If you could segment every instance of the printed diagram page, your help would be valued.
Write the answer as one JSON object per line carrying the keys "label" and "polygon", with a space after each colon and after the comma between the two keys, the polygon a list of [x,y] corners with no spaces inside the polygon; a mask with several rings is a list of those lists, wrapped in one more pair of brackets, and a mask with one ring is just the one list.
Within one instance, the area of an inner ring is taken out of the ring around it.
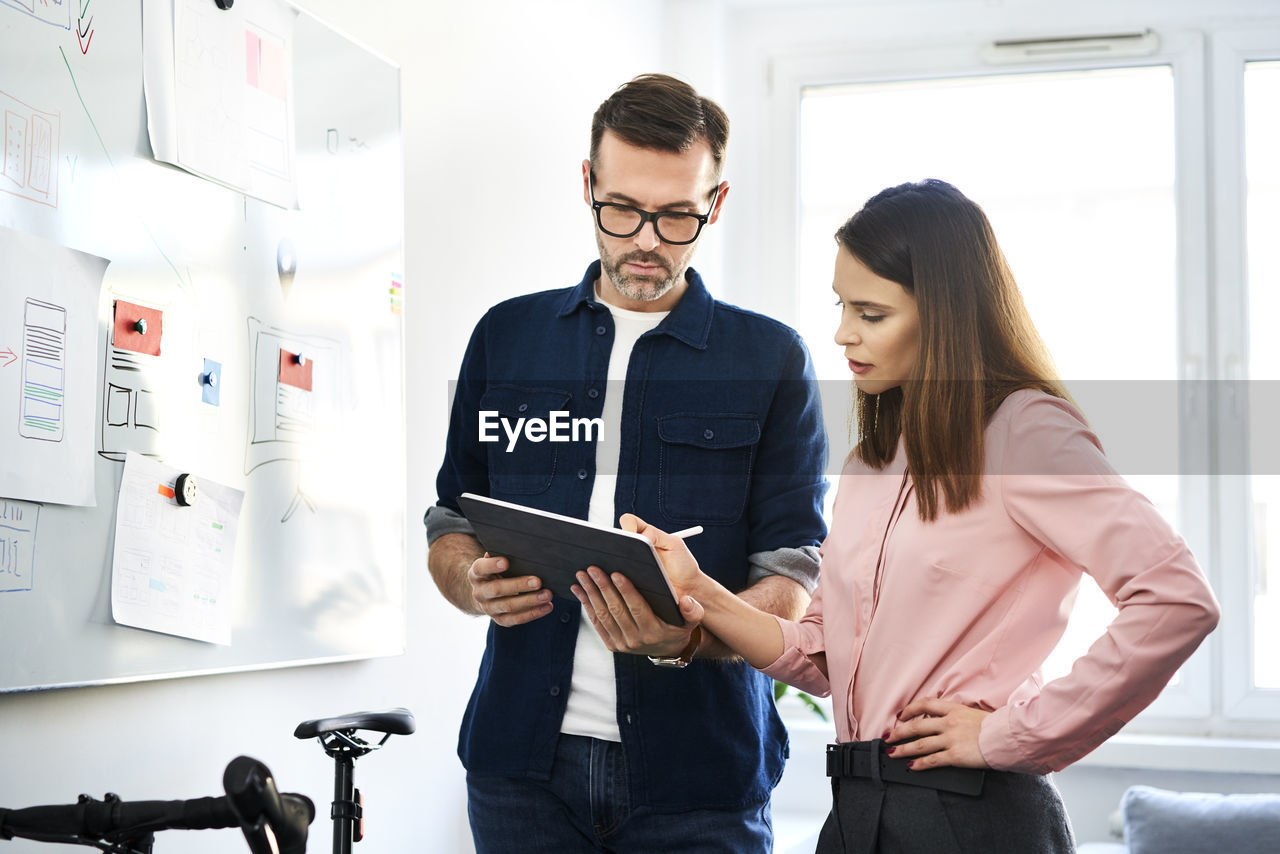
{"label": "printed diagram page", "polygon": [[225,11],[207,0],[159,0],[144,4],[144,79],[150,139],[156,158],[286,209],[297,208],[296,159],[293,84],[293,43],[297,12],[285,0],[264,0],[235,4]]}
{"label": "printed diagram page", "polygon": [[93,458],[98,301],[107,260],[0,226],[0,258],[4,259],[6,273],[0,277],[0,497],[83,506],[95,505]]}
{"label": "printed diagram page", "polygon": [[235,545],[244,492],[169,467],[134,452],[127,452],[118,501],[112,577],[112,615],[119,624],[224,645],[231,644],[232,592]]}

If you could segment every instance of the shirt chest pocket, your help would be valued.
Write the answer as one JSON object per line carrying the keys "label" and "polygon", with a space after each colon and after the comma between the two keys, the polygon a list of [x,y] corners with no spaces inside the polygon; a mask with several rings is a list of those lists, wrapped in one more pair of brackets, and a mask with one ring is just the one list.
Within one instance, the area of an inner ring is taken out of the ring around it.
{"label": "shirt chest pocket", "polygon": [[557,460],[557,442],[551,434],[533,425],[540,421],[545,425],[551,424],[554,413],[562,413],[558,418],[563,418],[571,395],[562,390],[513,386],[497,386],[485,391],[480,400],[480,440],[486,443],[491,496],[540,494],[548,489],[556,472]]}
{"label": "shirt chest pocket", "polygon": [[660,441],[659,504],[667,518],[684,522],[709,523],[732,523],[740,518],[747,502],[753,462],[761,433],[759,419],[753,415],[715,413],[711,414],[674,414],[658,419],[658,433]]}

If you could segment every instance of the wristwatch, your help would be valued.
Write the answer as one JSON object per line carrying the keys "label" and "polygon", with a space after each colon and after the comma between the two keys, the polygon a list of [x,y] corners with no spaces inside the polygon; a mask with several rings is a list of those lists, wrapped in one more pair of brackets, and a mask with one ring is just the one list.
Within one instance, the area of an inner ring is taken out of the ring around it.
{"label": "wristwatch", "polygon": [[688,666],[702,639],[702,631],[700,626],[694,628],[690,636],[690,641],[678,656],[660,657],[648,656],[650,662],[656,666],[678,668],[684,668]]}

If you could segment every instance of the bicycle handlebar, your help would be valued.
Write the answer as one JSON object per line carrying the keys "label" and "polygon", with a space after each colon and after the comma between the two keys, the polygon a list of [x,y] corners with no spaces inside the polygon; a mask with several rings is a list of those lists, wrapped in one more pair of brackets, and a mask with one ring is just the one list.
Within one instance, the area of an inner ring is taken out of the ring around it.
{"label": "bicycle handlebar", "polygon": [[124,802],[109,793],[103,802],[83,795],[77,804],[41,806],[12,810],[0,810],[0,837],[55,836],[79,836],[108,839],[122,831],[138,833],[167,829],[199,829],[236,827],[240,823],[225,797],[209,797],[184,800]]}
{"label": "bicycle handlebar", "polygon": [[292,854],[305,854],[307,828],[315,816],[314,804],[303,795],[283,795],[277,791],[271,773],[263,763],[246,756],[240,756],[233,760],[225,770],[223,780],[227,803],[236,815],[253,854],[278,854]]}
{"label": "bicycle handlebar", "polygon": [[307,829],[315,814],[313,802],[303,794],[279,793],[268,769],[261,762],[242,755],[229,763],[223,777],[227,796],[163,801],[123,801],[109,792],[102,801],[83,795],[75,805],[56,805],[0,810],[0,839],[25,838],[41,841],[79,842],[90,844],[89,840],[124,841],[168,829],[203,829],[240,827],[254,854],[274,854],[268,835],[277,842],[279,854],[305,854]]}

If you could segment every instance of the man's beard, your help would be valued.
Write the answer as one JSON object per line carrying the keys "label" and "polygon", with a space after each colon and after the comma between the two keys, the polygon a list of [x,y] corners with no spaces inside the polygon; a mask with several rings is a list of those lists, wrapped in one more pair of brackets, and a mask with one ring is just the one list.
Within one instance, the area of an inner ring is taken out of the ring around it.
{"label": "man's beard", "polygon": [[[627,299],[644,302],[653,302],[663,297],[675,286],[683,275],[683,269],[677,273],[672,270],[670,262],[659,254],[640,251],[629,252],[619,256],[610,255],[597,232],[597,238],[603,270],[619,293]],[[665,273],[662,278],[638,277],[626,273],[621,269],[625,263],[635,263],[660,266]]]}

